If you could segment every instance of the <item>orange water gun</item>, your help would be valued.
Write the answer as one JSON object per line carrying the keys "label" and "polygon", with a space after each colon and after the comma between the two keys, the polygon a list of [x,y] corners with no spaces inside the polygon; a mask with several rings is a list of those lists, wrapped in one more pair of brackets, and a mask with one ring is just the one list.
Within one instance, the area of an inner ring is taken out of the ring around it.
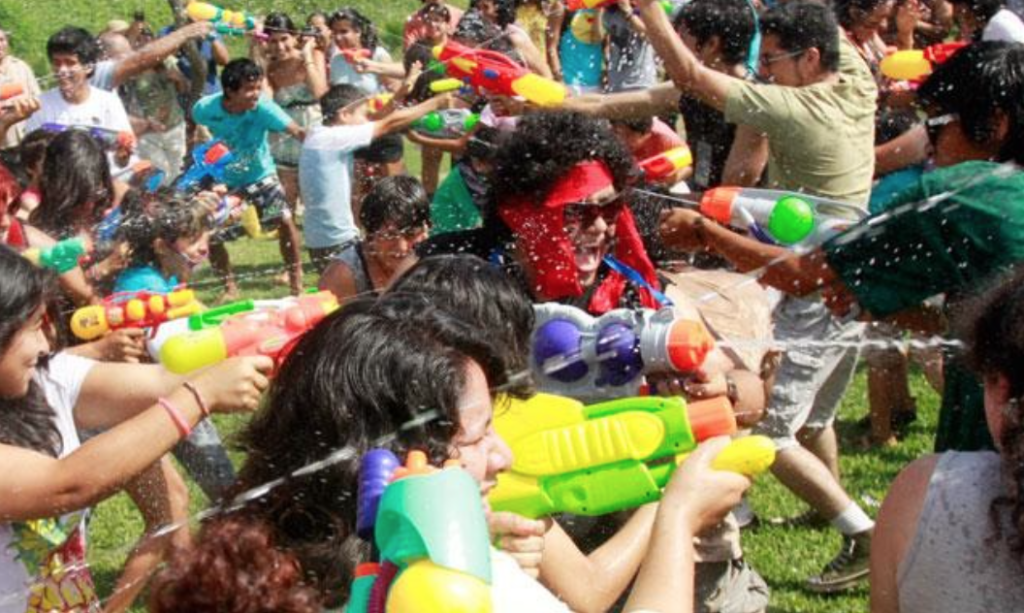
{"label": "orange water gun", "polygon": [[692,164],[693,158],[690,150],[687,146],[683,145],[666,151],[660,154],[642,160],[638,164],[647,182],[656,183],[671,177],[675,172]]}
{"label": "orange water gun", "polygon": [[260,310],[236,315],[227,319],[218,327],[187,333],[168,339],[160,349],[160,360],[169,371],[182,374],[217,363],[231,357],[262,355],[269,356],[279,363],[286,355],[297,339],[315,326],[339,306],[336,298],[329,290],[296,298],[296,305],[280,310]]}
{"label": "orange water gun", "polygon": [[71,330],[76,337],[82,340],[89,341],[97,339],[111,331],[123,328],[155,328],[164,322],[193,315],[201,310],[201,304],[196,300],[193,290],[183,289],[164,294],[145,292],[128,292],[115,294],[105,299],[103,304],[83,307],[75,311],[71,319]]}

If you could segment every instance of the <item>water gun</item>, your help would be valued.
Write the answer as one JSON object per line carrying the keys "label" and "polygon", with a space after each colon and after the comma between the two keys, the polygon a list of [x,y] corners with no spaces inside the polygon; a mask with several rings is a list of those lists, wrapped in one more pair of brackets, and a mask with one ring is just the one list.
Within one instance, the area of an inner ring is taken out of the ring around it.
{"label": "water gun", "polygon": [[[540,393],[527,401],[511,400],[508,409],[495,414],[495,429],[512,449],[514,460],[511,470],[499,474],[497,484],[488,497],[494,511],[510,511],[533,519],[563,512],[594,517],[658,501],[676,466],[703,441],[714,436],[735,434],[736,424],[730,402],[723,397],[689,403],[680,397],[635,397],[587,406],[568,398]],[[713,468],[752,476],[762,473],[775,461],[775,445],[763,435],[736,439],[713,460]]]}
{"label": "water gun", "polygon": [[339,306],[337,300],[331,292],[324,291],[295,299],[296,304],[280,310],[256,310],[227,317],[219,327],[190,332],[169,338],[159,349],[160,360],[171,373],[183,374],[236,356],[267,355],[278,361],[282,360],[298,338],[321,321]]}
{"label": "water gun", "polygon": [[428,85],[430,91],[435,94],[439,94],[457,91],[461,91],[465,88],[465,84],[462,80],[455,78],[449,77],[435,80]]}
{"label": "water gun", "polygon": [[536,321],[531,340],[531,366],[538,389],[583,400],[602,400],[612,397],[637,396],[646,392],[645,374],[669,372],[684,374],[696,372],[714,347],[714,340],[702,322],[678,317],[672,309],[615,309],[597,318],[576,307],[555,303],[534,304]]}
{"label": "water gun", "polygon": [[958,51],[970,43],[960,41],[933,44],[922,49],[899,50],[887,55],[880,63],[880,69],[883,75],[891,79],[902,80],[919,81],[930,75],[935,65],[943,63]]}
{"label": "water gun", "polygon": [[412,126],[413,129],[433,137],[449,139],[457,138],[471,131],[480,122],[480,115],[469,110],[456,108],[430,112],[415,121]]}
{"label": "water gun", "polygon": [[226,169],[234,160],[234,155],[223,141],[215,139],[202,144],[194,149],[192,153],[193,163],[189,168],[177,181],[175,186],[179,191],[188,192],[199,188],[209,180],[213,183],[223,183]]}
{"label": "water gun", "polygon": [[13,83],[0,85],[0,103],[24,94],[24,89],[21,84]]}
{"label": "water gun", "polygon": [[[608,7],[617,4],[618,0],[566,0],[566,8],[570,11],[575,11],[587,9],[595,9]],[[659,4],[668,16],[672,16],[677,6],[670,0],[661,0]]]}
{"label": "water gun", "polygon": [[474,49],[452,41],[442,45],[436,46],[433,51],[434,57],[445,65],[448,76],[462,80],[473,88],[507,96],[520,96],[533,103],[543,106],[559,106],[564,100],[568,92],[564,85],[531,72],[502,54],[491,50]]}
{"label": "water gun", "polygon": [[380,93],[369,98],[367,103],[369,106],[371,113],[380,113],[393,100],[394,95],[390,93]]}
{"label": "water gun", "polygon": [[647,158],[639,162],[639,166],[643,174],[645,182],[656,183],[670,177],[677,171],[688,166],[692,165],[693,159],[691,151],[687,146],[683,145],[664,152],[658,155]]}
{"label": "water gun", "polygon": [[87,252],[86,241],[80,237],[76,237],[63,240],[47,248],[30,248],[22,252],[22,255],[36,266],[54,271],[59,275],[66,273],[80,265],[80,261]]}
{"label": "water gun", "polygon": [[187,15],[194,21],[207,21],[224,24],[230,27],[250,31],[256,28],[256,19],[243,11],[232,11],[223,9],[210,3],[194,1],[187,4],[186,11]]}
{"label": "water gun", "polygon": [[372,53],[371,50],[364,48],[346,48],[344,49],[338,48],[337,51],[339,55],[341,55],[346,62],[354,65],[359,59],[368,59],[372,57]]}
{"label": "water gun", "polygon": [[98,141],[105,150],[110,151],[121,149],[133,150],[136,144],[135,135],[129,131],[119,131],[95,126],[73,125],[67,125],[56,123],[46,123],[41,126],[44,131],[59,133],[69,130],[80,130],[86,132]]}
{"label": "water gun", "polygon": [[126,183],[132,187],[140,189],[150,193],[154,192],[159,188],[163,181],[164,175],[163,171],[159,170],[149,160],[140,160],[112,173],[111,178]]}
{"label": "water gun", "polygon": [[115,294],[105,299],[101,305],[92,305],[76,309],[71,318],[71,330],[77,338],[87,341],[94,340],[113,330],[130,327],[135,328],[155,328],[167,321],[189,316],[198,312],[202,308],[192,290],[185,289],[163,294],[144,292],[127,292]]}
{"label": "water gun", "polygon": [[423,451],[410,451],[404,467],[391,451],[374,448],[362,458],[359,477],[357,513],[357,534],[374,545],[375,559],[357,567],[346,610],[350,613],[411,613],[425,611],[436,613],[490,613],[492,609],[489,533],[481,501],[479,486],[469,474],[456,465],[439,470],[429,466]]}
{"label": "water gun", "polygon": [[697,205],[701,213],[721,223],[745,230],[762,242],[790,247],[797,246],[816,246],[843,232],[866,217],[866,211],[854,205],[809,195],[776,190],[730,187],[719,187],[707,191],[700,195]]}

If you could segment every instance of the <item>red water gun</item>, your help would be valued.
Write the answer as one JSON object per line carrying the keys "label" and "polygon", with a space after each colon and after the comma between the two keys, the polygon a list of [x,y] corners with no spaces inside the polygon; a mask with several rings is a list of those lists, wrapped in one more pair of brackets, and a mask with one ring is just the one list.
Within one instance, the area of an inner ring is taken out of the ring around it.
{"label": "red water gun", "polygon": [[21,84],[12,83],[0,85],[0,102],[2,102],[21,95],[24,93],[24,89]]}
{"label": "red water gun", "polygon": [[883,75],[891,79],[900,80],[919,81],[931,74],[934,66],[943,63],[969,43],[961,41],[950,42],[933,44],[923,49],[914,49],[897,51],[885,57],[880,63],[879,67]]}
{"label": "red water gun", "polygon": [[218,327],[187,333],[168,339],[160,349],[160,360],[169,371],[182,374],[217,363],[231,357],[262,355],[270,356],[277,362],[283,359],[296,340],[315,326],[339,306],[332,292],[323,291],[318,293],[299,297],[294,305],[281,310],[261,310],[243,313],[228,318]]}
{"label": "red water gun", "polygon": [[459,79],[478,90],[482,90],[505,96],[521,96],[529,101],[542,106],[559,106],[568,94],[564,85],[531,72],[502,54],[491,50],[475,49],[453,42],[436,46],[433,51],[434,57],[444,65],[449,76]]}
{"label": "red water gun", "polygon": [[358,60],[371,58],[371,50],[364,48],[346,48],[344,49],[338,49],[338,53],[350,64],[355,64]]}
{"label": "red water gun", "polygon": [[164,294],[148,292],[127,292],[115,294],[105,299],[102,304],[83,307],[75,311],[70,322],[72,332],[77,338],[88,341],[94,340],[113,330],[130,327],[135,328],[155,328],[167,321],[193,315],[201,310],[201,304],[197,302],[193,290],[183,289]]}
{"label": "red water gun", "polygon": [[690,150],[686,145],[682,145],[645,159],[639,162],[639,166],[644,175],[645,182],[656,183],[672,176],[675,172],[692,164],[693,159]]}

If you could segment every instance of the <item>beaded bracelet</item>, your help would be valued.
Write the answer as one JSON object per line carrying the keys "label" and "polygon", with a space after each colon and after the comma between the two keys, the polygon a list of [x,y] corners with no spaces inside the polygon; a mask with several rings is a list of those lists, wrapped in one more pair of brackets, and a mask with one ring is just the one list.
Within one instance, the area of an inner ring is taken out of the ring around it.
{"label": "beaded bracelet", "polygon": [[169,401],[164,398],[159,398],[158,402],[166,411],[178,430],[182,438],[186,438],[191,434],[192,429],[183,413]]}
{"label": "beaded bracelet", "polygon": [[204,417],[209,418],[211,413],[205,399],[198,389],[191,382],[187,381],[183,384],[186,389],[192,393]]}

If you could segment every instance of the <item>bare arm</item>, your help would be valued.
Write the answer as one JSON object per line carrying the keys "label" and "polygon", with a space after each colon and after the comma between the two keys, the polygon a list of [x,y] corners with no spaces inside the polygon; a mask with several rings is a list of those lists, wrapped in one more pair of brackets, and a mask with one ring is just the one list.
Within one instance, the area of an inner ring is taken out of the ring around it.
{"label": "bare arm", "polygon": [[870,609],[872,613],[899,613],[897,571],[914,537],[930,479],[938,460],[938,456],[932,455],[917,460],[902,471],[893,483],[879,512],[872,541],[871,562]]}
{"label": "bare arm", "polygon": [[[555,521],[544,537],[544,555],[541,562],[540,581],[576,612],[585,613],[606,611],[627,589],[647,551],[651,528],[654,523],[658,505],[652,504],[639,508],[624,526],[612,537],[589,555],[584,554]],[[586,581],[581,581],[580,577],[586,577]]]}
{"label": "bare arm", "polygon": [[215,63],[219,66],[224,66],[231,60],[228,48],[221,39],[216,39],[211,42],[212,53]]}
{"label": "bare arm", "polygon": [[437,96],[414,106],[397,110],[375,123],[374,137],[377,138],[381,136],[406,129],[415,121],[427,113],[445,108],[448,103],[448,96]]}
{"label": "bare arm", "polygon": [[329,89],[329,84],[327,80],[327,75],[326,58],[323,52],[317,48],[315,39],[309,38],[305,44],[302,51],[307,85],[314,98],[319,99],[325,95]]}
{"label": "bare arm", "polygon": [[564,6],[560,0],[554,3],[548,15],[546,34],[546,43],[548,60],[552,74],[552,78],[561,81],[563,77],[559,52],[561,33],[565,15]]}
{"label": "bare arm", "polygon": [[930,146],[925,128],[920,125],[912,128],[903,134],[875,148],[875,156],[876,160],[875,169],[876,176],[884,175],[900,169],[922,163],[927,160],[930,154]]}
{"label": "bare arm", "polygon": [[648,40],[662,59],[669,75],[677,87],[682,91],[691,93],[710,106],[719,110],[724,110],[727,93],[736,78],[704,67],[673,31],[667,15],[656,0],[639,0],[642,19],[647,28]]}
{"label": "bare arm", "polygon": [[763,173],[768,161],[768,137],[751,126],[743,125],[738,125],[722,177],[722,184],[729,186],[749,187],[757,184]]}
{"label": "bare arm", "polygon": [[680,92],[672,83],[661,83],[650,88],[609,94],[589,94],[567,98],[563,105],[564,109],[608,119],[626,119],[642,115],[655,115],[674,112],[679,107]]}
{"label": "bare arm", "polygon": [[206,37],[212,30],[212,25],[208,22],[196,22],[183,27],[155,40],[116,63],[114,70],[113,82],[115,87],[122,85],[131,78],[148,69],[153,67],[175,52],[190,39]]}
{"label": "bare arm", "polygon": [[94,366],[83,384],[75,410],[76,424],[83,429],[105,428],[125,421],[155,403],[157,398],[169,393],[184,382],[185,377],[167,372],[162,366],[150,364],[100,363]]}
{"label": "bare arm", "polygon": [[510,34],[510,39],[518,52],[522,57],[528,68],[534,72],[546,78],[552,78],[552,73],[544,56],[529,37],[517,31]]}

